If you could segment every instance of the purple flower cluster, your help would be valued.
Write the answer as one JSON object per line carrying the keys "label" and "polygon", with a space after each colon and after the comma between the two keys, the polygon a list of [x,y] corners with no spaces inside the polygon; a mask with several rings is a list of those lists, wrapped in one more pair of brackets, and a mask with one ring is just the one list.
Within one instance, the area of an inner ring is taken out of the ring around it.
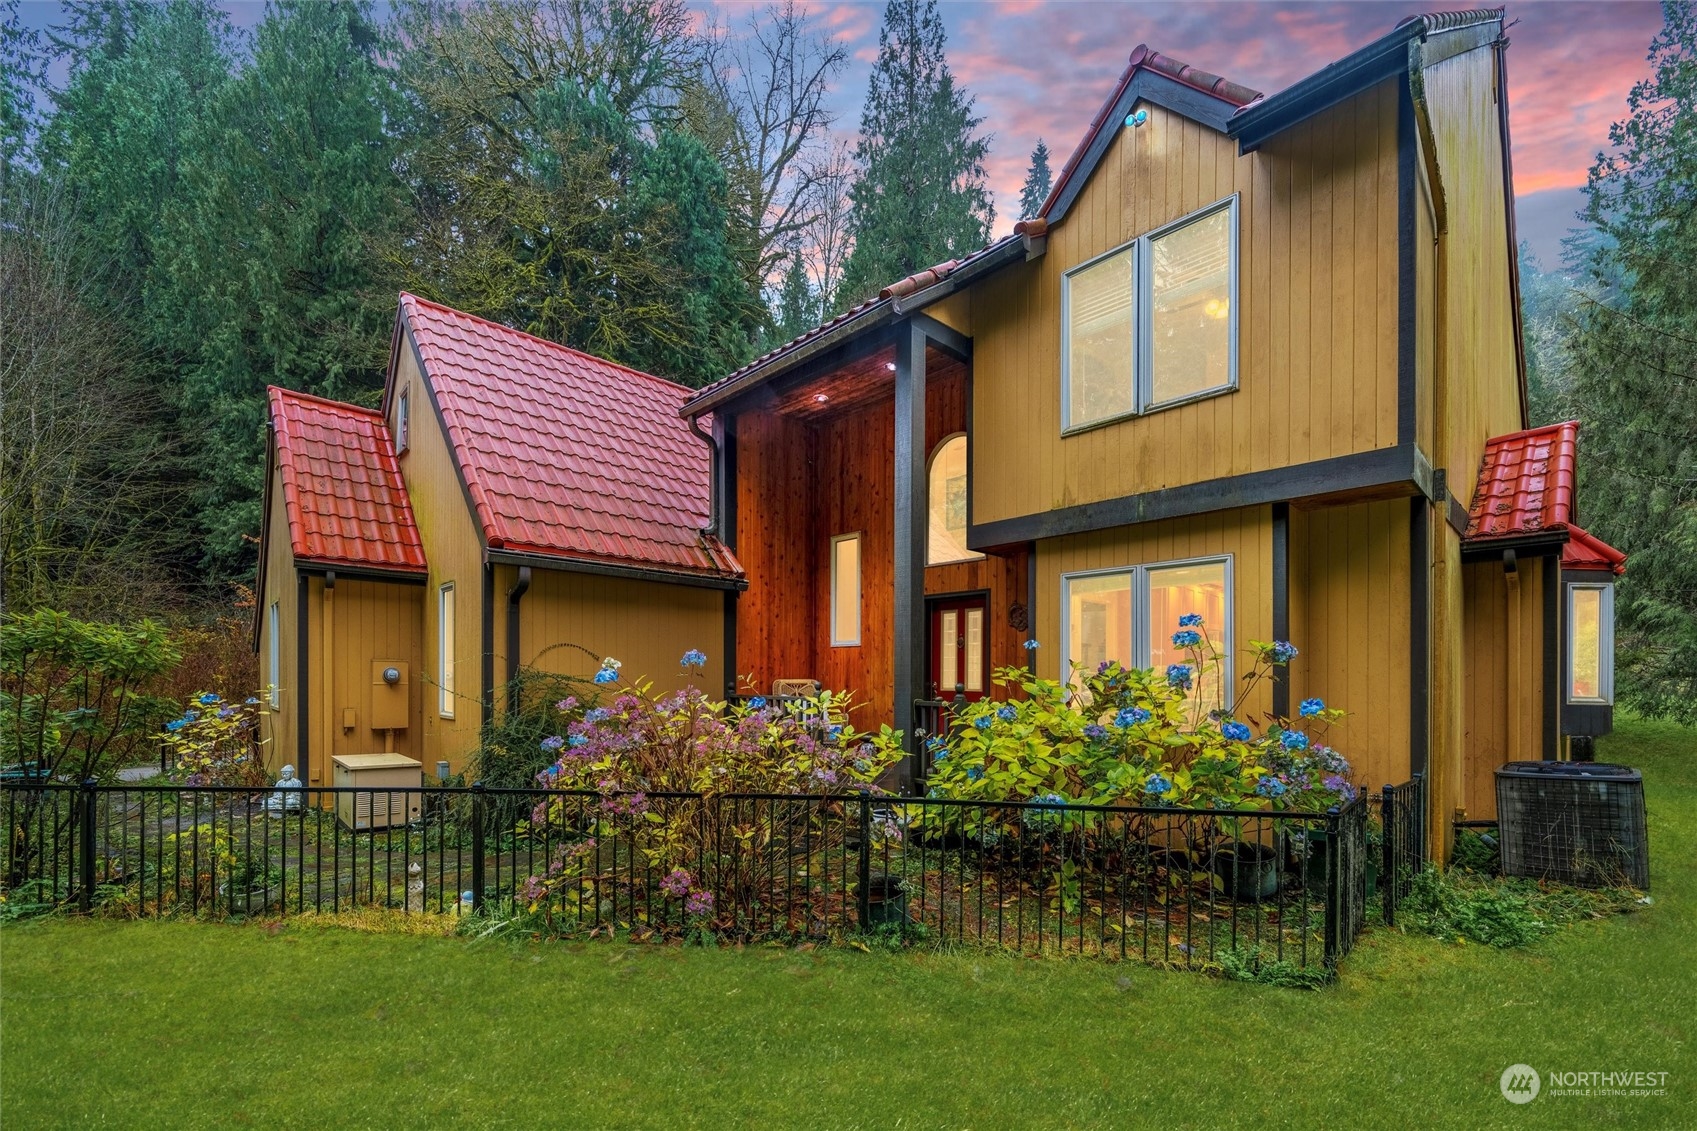
{"label": "purple flower cluster", "polygon": [[1298,655],[1299,651],[1296,646],[1288,641],[1274,641],[1270,648],[1270,656],[1274,663],[1284,664],[1288,663]]}
{"label": "purple flower cluster", "polygon": [[681,898],[688,894],[691,889],[693,880],[689,872],[680,868],[675,868],[660,881],[660,888],[665,895],[674,899]]}
{"label": "purple flower cluster", "polygon": [[704,917],[712,914],[714,907],[714,898],[711,892],[703,890],[691,891],[685,900],[684,911],[691,917]]}

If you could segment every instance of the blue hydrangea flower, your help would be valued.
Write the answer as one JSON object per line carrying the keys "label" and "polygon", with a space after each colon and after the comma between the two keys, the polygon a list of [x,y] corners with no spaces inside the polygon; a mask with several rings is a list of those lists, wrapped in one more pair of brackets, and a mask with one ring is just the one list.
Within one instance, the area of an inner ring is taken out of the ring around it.
{"label": "blue hydrangea flower", "polygon": [[1193,629],[1182,629],[1172,635],[1172,642],[1176,647],[1185,648],[1198,647],[1201,643],[1201,635]]}
{"label": "blue hydrangea flower", "polygon": [[198,698],[198,702],[203,705],[209,706],[221,702],[220,698],[217,694],[208,692],[203,694]]}
{"label": "blue hydrangea flower", "polygon": [[747,701],[747,706],[753,710],[759,710],[763,709],[767,706],[767,702],[765,698],[760,696],[755,696]]}
{"label": "blue hydrangea flower", "polygon": [[554,735],[546,738],[541,741],[540,745],[543,750],[551,753],[560,750],[565,744],[565,737],[558,735]]}
{"label": "blue hydrangea flower", "polygon": [[185,711],[183,718],[184,722],[191,722],[199,718],[201,713],[199,710],[191,708]]}
{"label": "blue hydrangea flower", "polygon": [[257,697],[249,697],[245,700],[245,704],[250,706],[259,705],[260,701]]}
{"label": "blue hydrangea flower", "polygon": [[689,649],[682,657],[681,664],[685,667],[701,667],[706,664],[707,658],[704,653],[696,649]]}
{"label": "blue hydrangea flower", "polygon": [[585,713],[583,721],[589,724],[595,724],[603,721],[610,717],[610,712],[604,708],[597,707],[591,709]]}
{"label": "blue hydrangea flower", "polygon": [[1287,750],[1295,751],[1306,750],[1309,745],[1309,739],[1307,735],[1299,731],[1286,730],[1281,734],[1280,741]]}
{"label": "blue hydrangea flower", "polygon": [[1040,646],[1038,641],[1034,639],[1027,639],[1023,644],[1023,648],[1028,651],[1036,651]]}
{"label": "blue hydrangea flower", "polygon": [[1032,804],[1038,807],[1047,808],[1055,808],[1062,807],[1067,804],[1067,800],[1062,794],[1052,792],[1032,799]]}
{"label": "blue hydrangea flower", "polygon": [[1303,700],[1299,706],[1299,713],[1301,717],[1314,717],[1325,710],[1325,705],[1322,699],[1316,697]]}
{"label": "blue hydrangea flower", "polygon": [[1258,780],[1255,791],[1259,795],[1271,799],[1275,799],[1285,794],[1288,788],[1286,784],[1275,777],[1263,775]]}
{"label": "blue hydrangea flower", "polygon": [[973,720],[973,726],[978,729],[982,730],[987,729],[991,726],[992,721],[990,715],[980,715]]}
{"label": "blue hydrangea flower", "polygon": [[1252,732],[1247,725],[1237,721],[1229,721],[1222,725],[1222,734],[1227,740],[1237,742],[1247,742],[1252,738]]}
{"label": "blue hydrangea flower", "polygon": [[997,718],[1005,722],[1013,722],[1017,717],[1017,710],[1012,704],[1004,704],[996,710]]}
{"label": "blue hydrangea flower", "polygon": [[1275,663],[1287,663],[1299,654],[1298,648],[1288,641],[1274,641],[1270,649],[1272,658]]}
{"label": "blue hydrangea flower", "polygon": [[567,745],[574,749],[584,745],[589,741],[586,736],[579,734],[573,734],[567,740]]}
{"label": "blue hydrangea flower", "polygon": [[1083,733],[1088,739],[1098,740],[1108,737],[1108,729],[1098,724],[1093,723],[1085,727]]}
{"label": "blue hydrangea flower", "polygon": [[843,730],[842,724],[832,724],[826,728],[826,737],[829,742],[835,742],[839,741]]}
{"label": "blue hydrangea flower", "polygon": [[1166,777],[1159,773],[1153,773],[1146,780],[1144,784],[1144,793],[1151,795],[1162,795],[1173,789],[1173,783]]}
{"label": "blue hydrangea flower", "polygon": [[593,678],[593,682],[600,685],[610,684],[616,682],[619,678],[616,670],[604,667],[598,670]]}
{"label": "blue hydrangea flower", "polygon": [[167,731],[176,732],[184,728],[190,720],[183,718],[179,718],[170,721],[165,724]]}
{"label": "blue hydrangea flower", "polygon": [[1355,793],[1353,785],[1344,777],[1334,774],[1324,778],[1323,783],[1326,789],[1338,794],[1341,800],[1346,803],[1354,799]]}
{"label": "blue hydrangea flower", "polygon": [[1151,715],[1149,710],[1139,707],[1121,708],[1115,715],[1114,725],[1123,729],[1149,721]]}
{"label": "blue hydrangea flower", "polygon": [[969,780],[974,781],[980,780],[984,777],[984,772],[982,768],[977,766],[967,768],[966,775]]}
{"label": "blue hydrangea flower", "polygon": [[1183,614],[1179,619],[1179,623],[1180,627],[1197,627],[1203,624],[1203,618],[1201,614],[1196,613]]}
{"label": "blue hydrangea flower", "polygon": [[1192,686],[1193,678],[1193,673],[1191,665],[1185,664],[1171,664],[1166,671],[1166,678],[1171,685],[1179,688],[1188,690]]}

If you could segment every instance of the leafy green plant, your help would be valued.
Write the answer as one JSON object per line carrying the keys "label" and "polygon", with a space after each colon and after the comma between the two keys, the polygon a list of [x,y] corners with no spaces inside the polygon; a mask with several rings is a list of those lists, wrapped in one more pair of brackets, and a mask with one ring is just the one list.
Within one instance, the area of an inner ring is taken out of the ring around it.
{"label": "leafy green plant", "polygon": [[182,715],[165,723],[165,745],[173,759],[174,775],[185,784],[262,788],[270,784],[261,749],[260,719],[268,713],[259,697],[251,696],[242,701],[230,700],[206,690],[192,696]]}
{"label": "leafy green plant", "polygon": [[1305,967],[1287,960],[1274,957],[1261,950],[1241,948],[1222,950],[1219,955],[1220,972],[1228,980],[1299,989],[1319,989],[1330,983],[1331,974],[1322,967]]}
{"label": "leafy green plant", "polygon": [[1631,910],[1636,906],[1636,894],[1626,889],[1589,890],[1518,878],[1488,878],[1459,869],[1445,874],[1429,863],[1414,880],[1398,911],[1398,923],[1441,940],[1469,941],[1500,948],[1527,946],[1568,923]]}

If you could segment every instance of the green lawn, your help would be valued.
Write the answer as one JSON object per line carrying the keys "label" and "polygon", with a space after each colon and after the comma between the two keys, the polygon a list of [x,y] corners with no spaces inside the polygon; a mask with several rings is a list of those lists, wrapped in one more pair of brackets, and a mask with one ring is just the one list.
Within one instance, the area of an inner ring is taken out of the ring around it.
{"label": "green lawn", "polygon": [[[1642,766],[1649,782],[1654,906],[1637,914],[1576,925],[1528,950],[1503,952],[1374,930],[1364,937],[1335,988],[1311,994],[1093,960],[1029,960],[979,952],[723,951],[585,943],[536,945],[385,934],[297,923],[277,929],[186,923],[35,921],[0,930],[0,1124],[12,1129],[104,1123],[132,1127],[313,1126],[1235,1127],[1240,1125],[1697,1128],[1697,733],[1665,725],[1625,722],[1600,756]],[[1516,1061],[1544,1070],[1669,1072],[1665,1097],[1542,1097],[1521,1108],[1500,1098],[1498,1075]]]}

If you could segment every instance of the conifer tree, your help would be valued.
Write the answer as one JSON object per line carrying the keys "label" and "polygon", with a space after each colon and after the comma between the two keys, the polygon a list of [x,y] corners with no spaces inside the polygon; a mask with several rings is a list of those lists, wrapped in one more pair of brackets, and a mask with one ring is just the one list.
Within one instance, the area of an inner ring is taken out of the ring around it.
{"label": "conifer tree", "polygon": [[1050,154],[1044,142],[1040,137],[1032,154],[1030,166],[1020,196],[1020,219],[1034,218],[1052,189],[1052,180],[1049,160]]}
{"label": "conifer tree", "polygon": [[792,250],[783,278],[778,298],[778,308],[773,346],[792,340],[819,323],[818,301],[811,286],[808,274],[800,252]]}
{"label": "conifer tree", "polygon": [[944,260],[962,257],[986,244],[994,216],[984,165],[990,139],[977,131],[983,120],[974,114],[974,99],[956,85],[945,56],[945,31],[935,0],[889,0],[880,34],[879,51],[864,104],[856,156],[860,174],[851,191],[850,231],[855,242],[834,300],[839,310],[867,298],[885,284]]}

